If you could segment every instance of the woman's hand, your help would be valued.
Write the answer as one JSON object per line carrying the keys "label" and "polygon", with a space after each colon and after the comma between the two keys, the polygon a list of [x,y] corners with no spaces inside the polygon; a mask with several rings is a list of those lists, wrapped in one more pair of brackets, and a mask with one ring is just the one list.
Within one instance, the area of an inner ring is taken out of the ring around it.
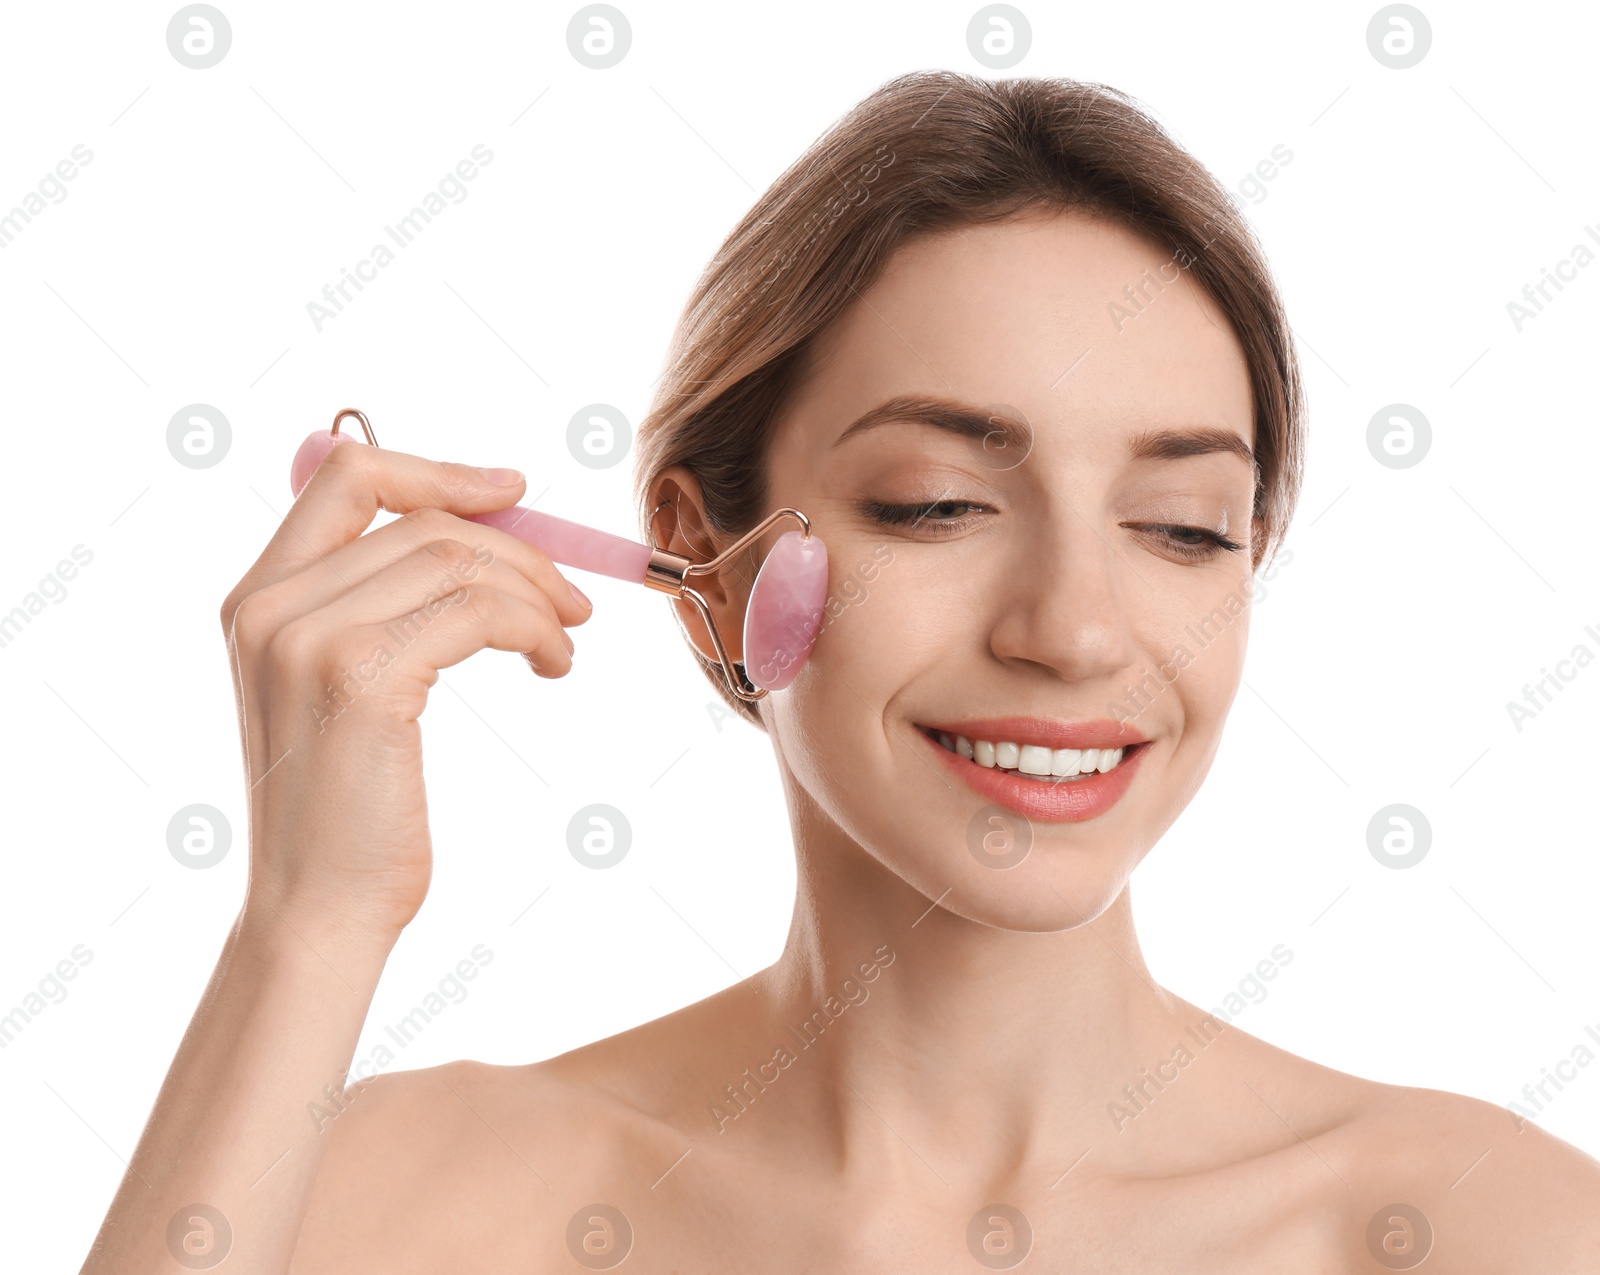
{"label": "woman's hand", "polygon": [[[570,671],[572,644],[563,627],[582,623],[592,613],[545,554],[521,540],[462,517],[508,507],[524,492],[525,481],[513,471],[497,471],[510,485],[500,485],[484,470],[343,442],[323,460],[260,557],[222,603],[221,620],[231,657],[250,797],[250,874],[246,911],[266,907],[291,924],[364,928],[391,939],[414,917],[429,887],[431,864],[418,720],[440,671],[486,647],[522,653],[540,676],[559,677]],[[363,535],[379,508],[405,516]]]}

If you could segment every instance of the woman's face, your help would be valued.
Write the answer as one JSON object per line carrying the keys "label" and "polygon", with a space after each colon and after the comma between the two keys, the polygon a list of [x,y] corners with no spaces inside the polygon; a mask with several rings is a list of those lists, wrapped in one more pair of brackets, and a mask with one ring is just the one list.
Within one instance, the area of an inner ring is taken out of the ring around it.
{"label": "woman's face", "polygon": [[[1252,407],[1246,360],[1225,318],[1174,257],[1109,224],[1077,215],[1041,215],[937,234],[910,244],[822,339],[773,441],[770,506],[802,509],[829,549],[830,599],[815,648],[791,685],[758,705],[801,814],[846,837],[946,909],[1005,929],[1057,931],[1099,914],[1119,894],[1133,868],[1189,801],[1208,769],[1242,672],[1252,572]],[[1017,716],[1045,723],[986,723],[967,735],[1033,746],[988,768],[942,748],[926,731]],[[1065,779],[1069,744],[1126,742],[1119,764],[1095,778]],[[1048,781],[1001,773],[1016,762],[1056,772]],[[1032,440],[1005,438],[995,417],[1021,420]],[[876,410],[893,399],[928,405]]]}

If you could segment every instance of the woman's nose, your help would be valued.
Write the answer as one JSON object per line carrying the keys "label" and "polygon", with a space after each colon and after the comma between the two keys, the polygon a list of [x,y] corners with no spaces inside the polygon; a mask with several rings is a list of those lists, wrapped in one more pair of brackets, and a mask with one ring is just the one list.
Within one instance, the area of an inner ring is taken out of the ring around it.
{"label": "woman's nose", "polygon": [[1151,586],[1139,577],[1125,549],[1116,546],[1107,534],[1074,513],[1066,513],[1061,521],[1016,547],[1015,557],[1007,564],[992,600],[997,618],[991,631],[990,647],[998,659],[1046,667],[1064,680],[1082,682],[1111,677],[1134,664],[1136,646],[1132,626],[1133,610],[1149,593]]}

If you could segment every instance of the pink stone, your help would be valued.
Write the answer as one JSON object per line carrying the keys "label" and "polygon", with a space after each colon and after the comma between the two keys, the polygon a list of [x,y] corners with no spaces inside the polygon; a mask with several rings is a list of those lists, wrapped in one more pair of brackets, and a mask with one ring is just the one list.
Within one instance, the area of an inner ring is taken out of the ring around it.
{"label": "pink stone", "polygon": [[819,536],[803,537],[799,530],[790,530],[780,537],[762,564],[751,594],[745,618],[743,651],[746,674],[753,684],[773,692],[788,687],[807,658],[820,631],[828,584],[828,564],[826,548]]}
{"label": "pink stone", "polygon": [[349,435],[342,433],[336,436],[326,429],[312,433],[305,439],[296,453],[291,468],[291,493],[297,497],[327,454],[337,445],[349,441]]}

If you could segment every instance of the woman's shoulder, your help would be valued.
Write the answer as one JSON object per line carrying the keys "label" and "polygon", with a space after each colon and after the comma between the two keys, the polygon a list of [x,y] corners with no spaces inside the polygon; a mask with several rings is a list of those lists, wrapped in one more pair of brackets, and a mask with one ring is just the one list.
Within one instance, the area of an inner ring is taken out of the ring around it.
{"label": "woman's shoulder", "polygon": [[586,1079],[561,1057],[539,1063],[510,1066],[463,1060],[353,1082],[324,1128],[324,1156],[295,1254],[295,1275],[366,1269],[450,1269],[470,1254],[475,1267],[542,1269],[541,1262],[571,1261],[561,1243],[574,1213],[604,1197],[609,1185],[669,1167],[675,1142],[671,1129],[592,1076]]}
{"label": "woman's shoulder", "polygon": [[1410,1191],[1422,1212],[1431,1201],[1444,1233],[1436,1237],[1443,1257],[1447,1241],[1456,1269],[1501,1272],[1600,1272],[1600,1161],[1506,1108],[1456,1092],[1367,1082],[1366,1097],[1355,1107],[1348,1134],[1360,1152],[1398,1192]]}
{"label": "woman's shoulder", "polygon": [[1371,1257],[1381,1267],[1407,1269],[1431,1253],[1436,1266],[1458,1272],[1600,1272],[1600,1161],[1503,1107],[1459,1093],[1373,1081],[1312,1062],[1241,1032],[1231,1053],[1237,1079],[1249,1086],[1280,1128],[1276,1153],[1261,1162],[1283,1164],[1299,1157],[1318,1187],[1304,1197],[1305,1211],[1333,1235],[1343,1236],[1354,1258]]}
{"label": "woman's shoulder", "polygon": [[656,1189],[695,1146],[702,1162],[707,1154],[694,1117],[703,1114],[702,1081],[719,1040],[738,1030],[744,992],[738,984],[673,1012],[538,1062],[508,1066],[466,1059],[352,1081],[338,1105],[325,1098],[324,1157],[295,1256],[294,1275],[367,1269],[416,1270],[453,1269],[468,1250],[479,1269],[567,1269],[573,1262],[572,1244],[590,1245],[607,1223],[590,1218],[591,1206],[602,1205],[636,1218],[656,1208],[669,1191]]}

